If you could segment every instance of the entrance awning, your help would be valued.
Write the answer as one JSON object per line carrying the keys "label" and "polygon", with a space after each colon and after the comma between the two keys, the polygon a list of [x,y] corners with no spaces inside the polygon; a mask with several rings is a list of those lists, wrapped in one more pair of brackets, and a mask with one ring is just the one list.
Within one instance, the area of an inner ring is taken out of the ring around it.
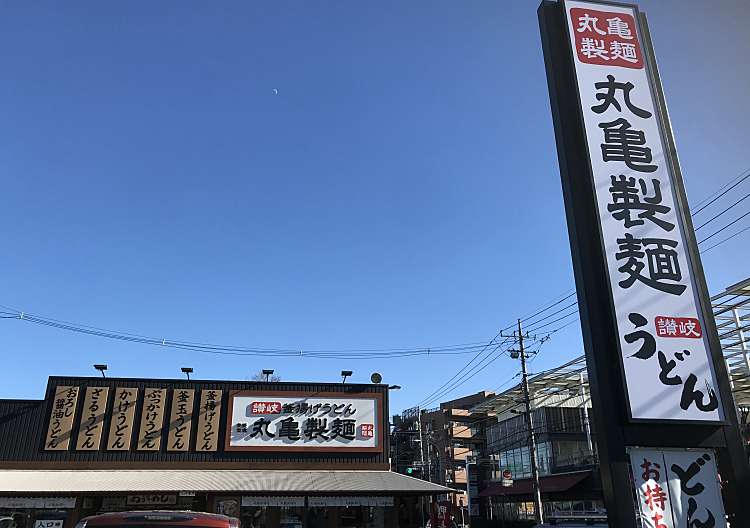
{"label": "entrance awning", "polygon": [[[545,476],[540,478],[540,487],[541,493],[554,493],[567,491],[588,477],[591,473],[589,470],[585,471],[553,475]],[[480,496],[484,497],[510,495],[531,495],[533,492],[533,486],[532,479],[528,478],[520,480],[515,480],[511,486],[504,487],[499,483],[493,484],[481,492]]]}
{"label": "entrance awning", "polygon": [[455,490],[411,477],[388,471],[351,470],[347,471],[221,470],[40,470],[0,470],[0,494],[63,493],[160,492],[222,492],[304,494],[314,493],[435,495],[455,492]]}

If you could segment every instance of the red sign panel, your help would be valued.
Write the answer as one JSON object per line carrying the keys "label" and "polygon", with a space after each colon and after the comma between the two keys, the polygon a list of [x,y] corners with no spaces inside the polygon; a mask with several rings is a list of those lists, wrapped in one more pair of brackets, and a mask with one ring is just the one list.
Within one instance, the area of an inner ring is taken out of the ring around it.
{"label": "red sign panel", "polygon": [[282,409],[282,404],[278,402],[254,401],[249,405],[250,414],[257,415],[280,414]]}
{"label": "red sign panel", "polygon": [[374,424],[361,424],[360,429],[360,437],[363,438],[373,438],[374,436]]}
{"label": "red sign panel", "polygon": [[584,63],[601,65],[616,66],[639,69],[643,68],[643,54],[636,33],[636,25],[632,15],[623,13],[617,13],[578,8],[572,8],[569,13],[572,19],[576,50],[579,60]]}
{"label": "red sign panel", "polygon": [[655,319],[656,332],[658,337],[685,338],[702,338],[702,331],[699,320],[695,318],[679,317],[657,316]]}

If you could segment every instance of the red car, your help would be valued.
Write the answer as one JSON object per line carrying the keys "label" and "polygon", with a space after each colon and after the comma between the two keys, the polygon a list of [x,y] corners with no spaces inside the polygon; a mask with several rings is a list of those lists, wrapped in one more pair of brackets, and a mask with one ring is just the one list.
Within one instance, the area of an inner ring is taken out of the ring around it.
{"label": "red car", "polygon": [[75,528],[210,528],[239,528],[239,521],[235,518],[217,514],[186,511],[157,511],[138,511],[110,513],[86,517],[77,524]]}

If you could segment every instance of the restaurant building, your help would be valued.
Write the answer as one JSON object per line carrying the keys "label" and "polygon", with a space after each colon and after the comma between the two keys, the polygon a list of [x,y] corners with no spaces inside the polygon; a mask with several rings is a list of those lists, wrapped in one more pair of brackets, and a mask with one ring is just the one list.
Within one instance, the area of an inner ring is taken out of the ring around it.
{"label": "restaurant building", "polygon": [[0,400],[0,520],[14,518],[17,528],[69,528],[83,517],[102,512],[154,509],[178,509],[221,513],[240,518],[243,528],[359,528],[408,527],[421,525],[419,506],[423,498],[452,491],[441,486],[389,471],[388,387],[378,384],[205,381],[87,377],[49,377],[44,400]]}

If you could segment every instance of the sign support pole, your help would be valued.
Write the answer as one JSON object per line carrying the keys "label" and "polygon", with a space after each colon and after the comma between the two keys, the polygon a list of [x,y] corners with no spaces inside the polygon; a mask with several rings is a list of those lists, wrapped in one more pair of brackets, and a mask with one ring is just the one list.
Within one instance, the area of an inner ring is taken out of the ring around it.
{"label": "sign support pole", "polygon": [[581,323],[596,426],[602,488],[608,516],[608,525],[614,528],[634,528],[637,524],[623,430],[621,424],[625,418],[621,411],[626,408],[624,388],[618,371],[615,367],[619,362],[614,320],[612,310],[596,310],[596,306],[609,306],[607,272],[601,258],[582,258],[581,255],[596,255],[602,251],[597,227],[599,220],[593,207],[595,197],[589,181],[589,171],[584,132],[576,106],[577,96],[565,29],[565,15],[561,3],[543,0],[538,12],[553,117],[556,124],[555,132],[577,291],[581,315]]}

